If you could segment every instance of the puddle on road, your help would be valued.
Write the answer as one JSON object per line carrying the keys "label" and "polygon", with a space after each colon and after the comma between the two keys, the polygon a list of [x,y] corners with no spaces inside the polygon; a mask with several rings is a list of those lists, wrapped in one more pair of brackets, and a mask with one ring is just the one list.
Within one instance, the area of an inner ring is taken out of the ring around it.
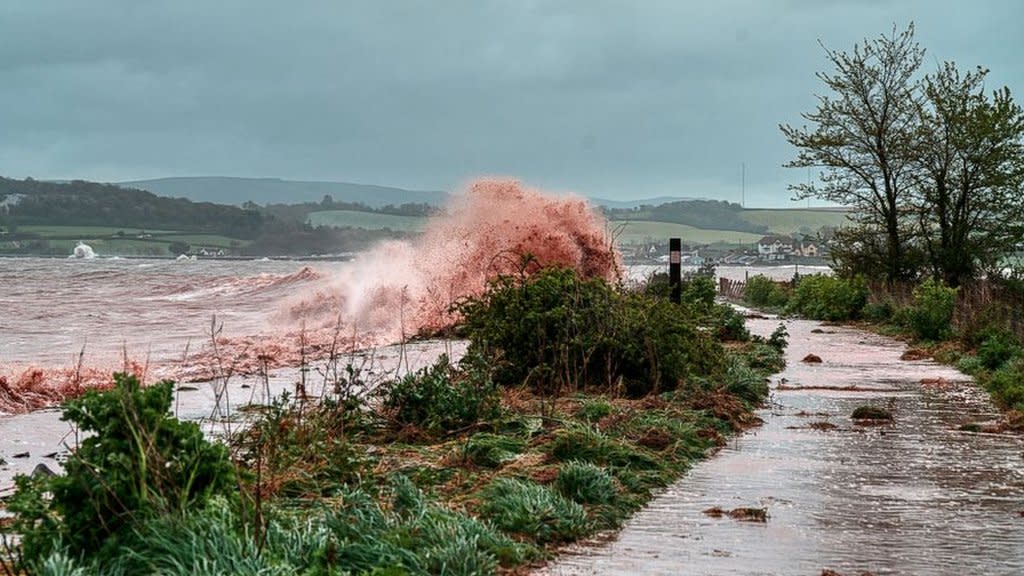
{"label": "puddle on road", "polygon": [[[1024,437],[958,432],[960,424],[998,417],[988,398],[956,370],[927,361],[901,361],[902,343],[851,328],[829,327],[815,334],[816,321],[784,321],[790,334],[786,371],[773,377],[770,405],[759,413],[766,423],[736,439],[714,457],[702,463],[638,514],[612,543],[576,547],[542,573],[555,575],[610,574],[818,575],[825,567],[843,574],[1024,574]],[[856,406],[870,403],[893,411],[893,423],[869,426],[855,424],[849,417]],[[727,510],[742,507],[767,507],[767,523],[740,522],[728,517],[714,518],[702,512],[716,506]],[[768,335],[780,321],[753,320],[748,323],[754,332]],[[822,364],[806,364],[799,361],[811,352],[823,358]],[[937,378],[945,379],[942,386],[921,385]],[[815,422],[835,425],[810,427]]]}

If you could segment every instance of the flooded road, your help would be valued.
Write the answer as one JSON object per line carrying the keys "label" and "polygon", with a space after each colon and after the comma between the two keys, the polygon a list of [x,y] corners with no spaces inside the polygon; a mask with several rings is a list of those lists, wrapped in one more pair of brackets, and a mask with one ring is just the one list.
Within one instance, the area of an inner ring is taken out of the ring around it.
{"label": "flooded road", "polygon": [[[852,328],[823,326],[809,320],[784,321],[790,335],[786,370],[773,377],[770,406],[759,413],[766,424],[743,435],[712,458],[700,464],[637,515],[612,543],[573,549],[543,573],[558,575],[604,574],[817,575],[827,568],[842,574],[985,575],[1024,575],[1024,437],[960,432],[963,423],[995,419],[997,415],[986,396],[955,370],[927,361],[902,361],[903,344]],[[892,424],[860,426],[849,418],[855,407],[866,404],[887,408],[895,415]],[[711,517],[703,512],[717,506],[725,510],[743,507],[767,508],[766,523]],[[754,333],[769,334],[779,321],[754,320],[749,322]],[[822,358],[820,365],[800,362],[810,352]]]}

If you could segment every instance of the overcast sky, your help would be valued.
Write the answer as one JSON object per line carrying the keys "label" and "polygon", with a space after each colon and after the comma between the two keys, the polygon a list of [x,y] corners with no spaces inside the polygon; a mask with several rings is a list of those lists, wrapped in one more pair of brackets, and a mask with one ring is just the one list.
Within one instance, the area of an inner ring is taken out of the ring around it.
{"label": "overcast sky", "polygon": [[676,195],[741,200],[741,166],[745,164],[747,206],[791,206],[785,184],[807,179],[807,172],[780,168],[794,153],[778,132],[778,123],[798,123],[823,88],[813,74],[827,66],[818,39],[830,48],[850,50],[855,42],[915,21],[929,70],[942,60],[990,67],[989,88],[1009,86],[1019,101],[1024,99],[1024,3],[1017,0],[702,0],[461,0],[273,1],[3,0],[0,4],[0,176],[115,181],[173,176],[217,175],[362,182],[419,189],[455,189],[477,175],[509,175],[538,186],[615,199]]}

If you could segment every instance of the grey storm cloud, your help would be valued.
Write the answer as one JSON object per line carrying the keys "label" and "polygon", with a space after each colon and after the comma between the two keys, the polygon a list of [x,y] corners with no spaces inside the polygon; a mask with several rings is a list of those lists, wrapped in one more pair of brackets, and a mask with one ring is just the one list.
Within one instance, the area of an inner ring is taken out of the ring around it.
{"label": "grey storm cloud", "polygon": [[355,181],[424,189],[452,189],[478,175],[510,175],[540,186],[612,198],[635,198],[666,194],[740,199],[740,165],[746,165],[747,200],[756,205],[785,205],[787,183],[807,177],[781,167],[793,154],[776,129],[780,122],[798,123],[822,87],[813,74],[827,65],[819,41],[838,50],[914,21],[930,67],[943,60],[992,68],[989,84],[1024,92],[1024,70],[1018,60],[1024,46],[1024,5],[1016,0],[816,1],[554,0],[323,1],[315,2],[6,0],[0,7],[0,176],[116,181],[163,176],[224,175]]}

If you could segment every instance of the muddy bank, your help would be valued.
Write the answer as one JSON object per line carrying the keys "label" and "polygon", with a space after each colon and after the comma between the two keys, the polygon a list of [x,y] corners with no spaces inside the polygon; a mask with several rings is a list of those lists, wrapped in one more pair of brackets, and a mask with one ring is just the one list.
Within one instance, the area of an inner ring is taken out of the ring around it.
{"label": "muddy bank", "polygon": [[[773,378],[771,404],[759,414],[766,424],[736,439],[716,457],[702,463],[636,516],[615,540],[602,545],[576,548],[542,574],[820,574],[824,568],[851,574],[1024,574],[1024,437],[959,431],[964,423],[998,418],[996,408],[963,374],[932,362],[900,360],[904,346],[890,339],[850,328],[822,327],[814,321],[786,321],[790,337],[786,370]],[[867,403],[891,411],[894,420],[868,425],[850,418],[854,409]],[[766,522],[752,522],[704,513],[716,507],[725,511],[743,508],[766,509]],[[778,321],[754,320],[750,328],[759,333],[770,333]],[[800,362],[810,353],[821,357],[822,363]]]}

